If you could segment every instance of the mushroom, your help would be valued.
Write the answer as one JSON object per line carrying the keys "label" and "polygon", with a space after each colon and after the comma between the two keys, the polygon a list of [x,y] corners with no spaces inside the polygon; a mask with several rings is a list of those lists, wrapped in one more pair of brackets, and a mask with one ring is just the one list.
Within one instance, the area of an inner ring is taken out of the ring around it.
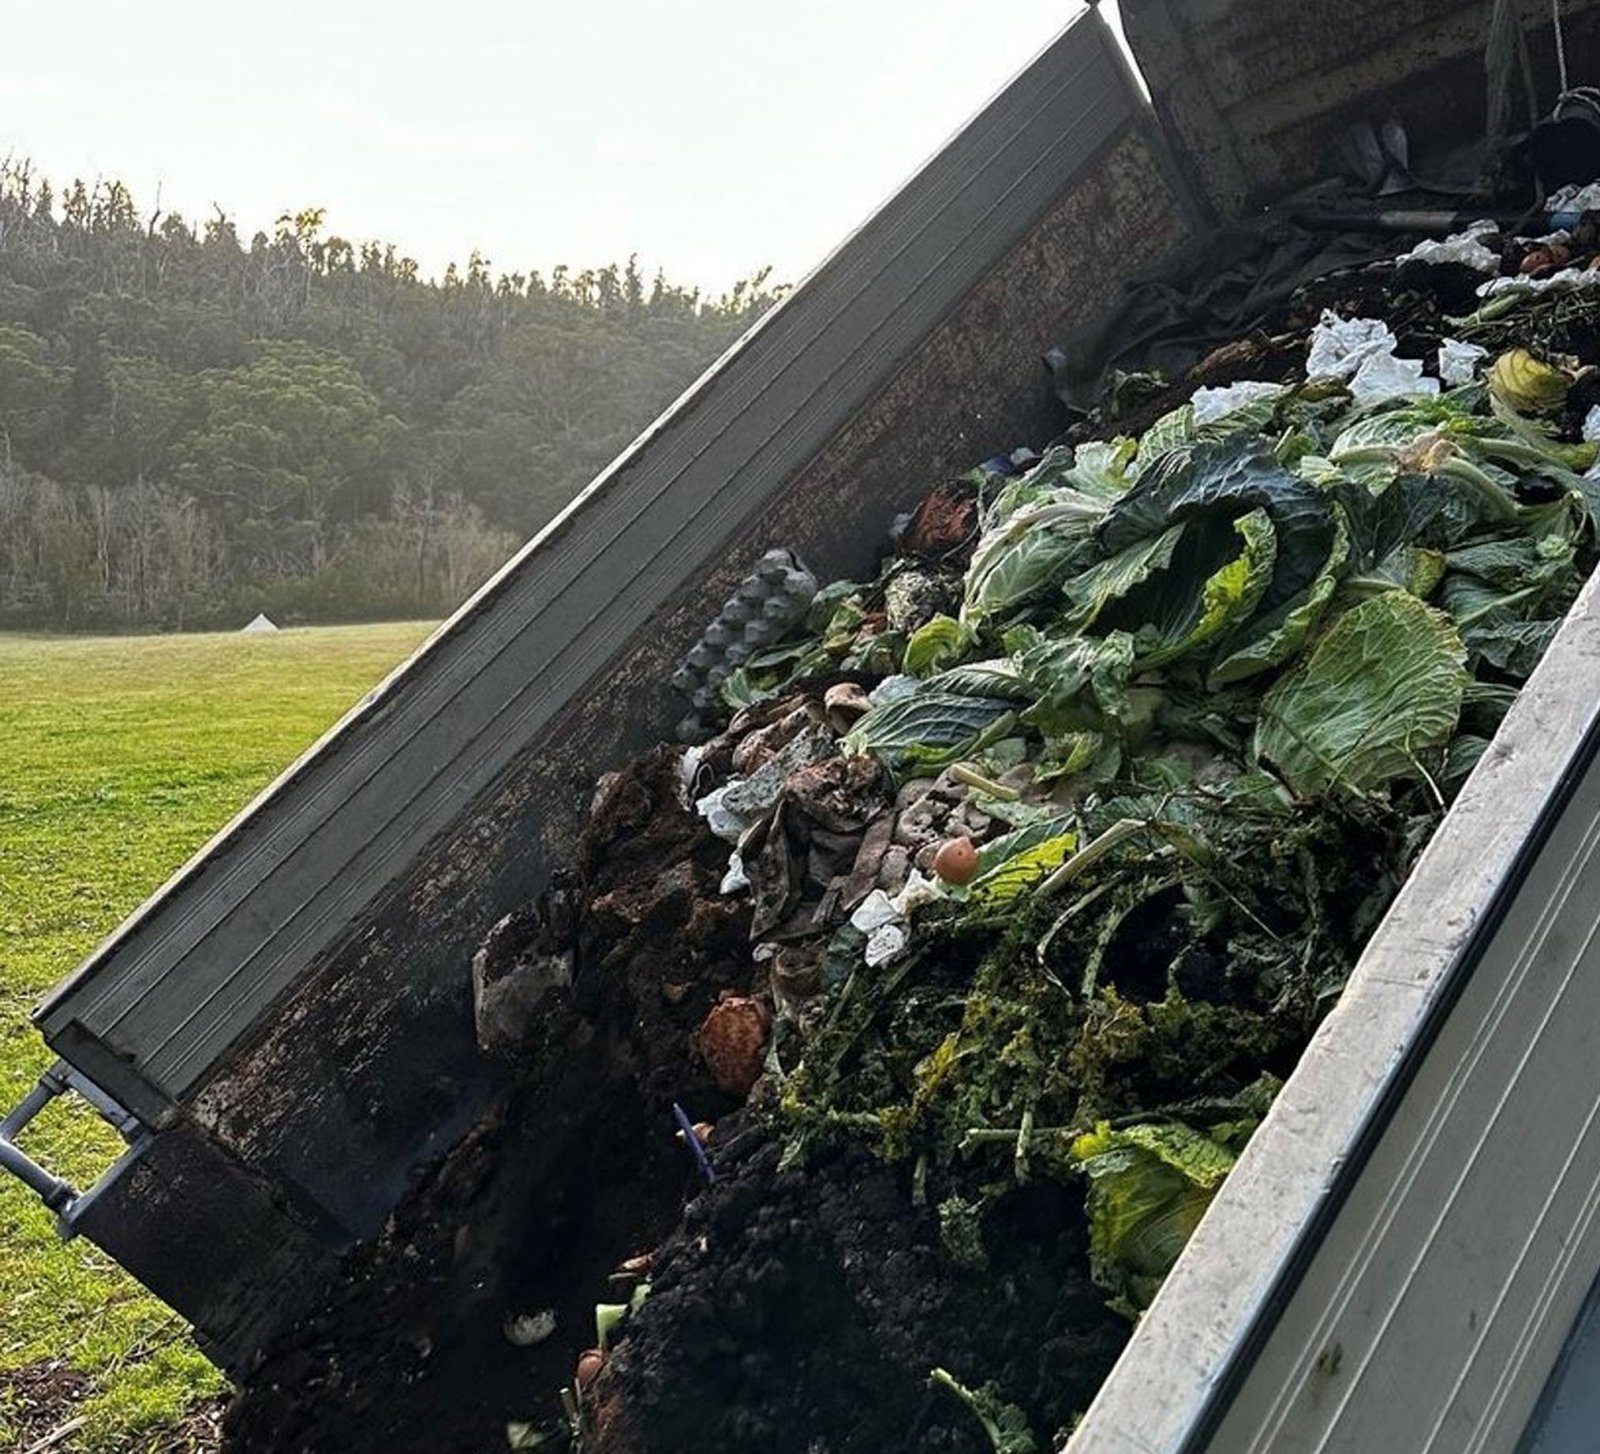
{"label": "mushroom", "polygon": [[850,730],[854,722],[869,711],[871,706],[866,693],[859,684],[852,682],[840,682],[828,688],[823,699],[824,712],[830,728],[837,734],[842,736]]}

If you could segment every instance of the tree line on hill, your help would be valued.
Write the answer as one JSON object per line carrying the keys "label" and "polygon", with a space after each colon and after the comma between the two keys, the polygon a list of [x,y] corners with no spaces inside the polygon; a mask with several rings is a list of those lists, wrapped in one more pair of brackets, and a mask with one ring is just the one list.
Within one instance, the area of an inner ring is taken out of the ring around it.
{"label": "tree line on hill", "polygon": [[174,214],[142,214],[121,183],[75,184],[59,194],[27,162],[0,162],[0,625],[76,629],[225,627],[263,610],[278,619],[306,622],[438,615],[453,607],[558,510],[782,293],[760,273],[717,300],[628,264],[574,272],[497,273],[478,255],[431,281],[392,244],[354,244],[327,231],[322,209],[306,209],[245,241],[222,212],[198,225]]}

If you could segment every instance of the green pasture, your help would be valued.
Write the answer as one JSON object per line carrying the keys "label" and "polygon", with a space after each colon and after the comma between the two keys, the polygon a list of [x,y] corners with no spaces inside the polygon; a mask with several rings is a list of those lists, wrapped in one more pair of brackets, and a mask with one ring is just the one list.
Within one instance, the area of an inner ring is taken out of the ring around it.
{"label": "green pasture", "polygon": [[[399,624],[295,630],[260,636],[225,634],[134,638],[55,638],[0,635],[0,1105],[9,1110],[49,1058],[27,1021],[32,1003],[423,639],[429,624]],[[86,1242],[62,1243],[44,1209],[9,1178],[0,1179],[0,1448],[20,1449],[73,1425],[48,1445],[53,1454],[172,1451],[209,1446],[214,1436],[212,1400],[225,1386],[191,1344],[180,1321]],[[25,1142],[44,1163],[83,1186],[117,1153],[117,1138],[92,1116],[51,1108]],[[61,1390],[58,1401],[41,1411],[41,1385]]]}

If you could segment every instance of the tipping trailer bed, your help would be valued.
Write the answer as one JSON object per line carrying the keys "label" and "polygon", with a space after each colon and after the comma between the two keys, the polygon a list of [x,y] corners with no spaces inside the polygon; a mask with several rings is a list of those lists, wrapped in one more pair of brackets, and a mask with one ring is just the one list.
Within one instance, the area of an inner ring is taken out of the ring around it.
{"label": "tipping trailer bed", "polygon": [[[450,1145],[493,1093],[496,1071],[476,1053],[467,964],[487,925],[534,894],[572,836],[595,773],[661,735],[670,669],[757,554],[781,542],[840,575],[866,566],[884,524],[936,479],[1059,427],[1039,356],[1192,234],[1314,175],[1346,121],[1396,111],[1420,142],[1464,139],[1481,126],[1487,3],[1270,5],[1269,0],[1125,0],[1122,14],[1154,107],[1097,10],[1082,16],[402,667],[203,851],[40,1006],[35,1020],[61,1063],[0,1127],[0,1159],[45,1195],[69,1233],[87,1235],[191,1320],[217,1361],[237,1369],[319,1295],[341,1251],[378,1233],[416,1165]],[[1596,960],[1600,623],[1591,584],[1371,946],[1355,978],[1173,1273],[1072,1445],[1083,1450],[1514,1449],[1600,1266]],[[129,1151],[87,1192],[60,1183],[13,1144],[45,1099],[70,1090],[87,1096],[130,1139]],[[1568,57],[1600,60],[1600,0],[1567,0]],[[1542,76],[1554,54],[1544,5],[1520,9]]]}

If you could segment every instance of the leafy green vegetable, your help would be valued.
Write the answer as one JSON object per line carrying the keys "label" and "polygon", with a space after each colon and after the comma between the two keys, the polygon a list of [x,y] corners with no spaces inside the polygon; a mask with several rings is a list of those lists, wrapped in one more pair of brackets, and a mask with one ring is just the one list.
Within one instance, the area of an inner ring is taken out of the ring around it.
{"label": "leafy green vegetable", "polygon": [[1137,461],[1140,472],[1145,472],[1163,456],[1175,450],[1192,444],[1198,439],[1193,404],[1185,403],[1178,408],[1156,420],[1146,432],[1139,444]]}
{"label": "leafy green vegetable", "polygon": [[1083,629],[1091,625],[1109,602],[1124,596],[1135,586],[1171,565],[1173,554],[1184,532],[1182,526],[1173,526],[1148,540],[1138,542],[1072,576],[1064,583],[1063,593],[1074,608],[1068,618],[1075,627]]}
{"label": "leafy green vegetable", "polygon": [[1105,555],[1115,554],[1178,523],[1212,518],[1228,521],[1254,510],[1263,510],[1271,522],[1276,541],[1276,560],[1272,578],[1259,603],[1262,610],[1271,610],[1309,588],[1326,563],[1337,537],[1333,509],[1324,491],[1282,467],[1264,441],[1254,436],[1238,436],[1165,456],[1128,494],[1112,506],[1095,532],[1096,543]]}
{"label": "leafy green vegetable", "polygon": [[1262,702],[1256,737],[1256,754],[1275,764],[1298,793],[1308,796],[1338,788],[1361,792],[1417,771],[1417,753],[1447,743],[1459,720],[1465,684],[1465,649],[1450,619],[1406,594],[1397,592],[1372,598],[1341,616],[1319,641],[1305,662],[1270,691]]}
{"label": "leafy green vegetable", "polygon": [[912,675],[925,677],[958,660],[967,643],[967,633],[959,622],[948,616],[937,615],[913,632],[907,643],[903,659],[903,670]]}
{"label": "leafy green vegetable", "polygon": [[994,734],[997,723],[1009,717],[1014,705],[1004,700],[967,696],[928,687],[871,709],[857,723],[844,742],[847,752],[874,754],[893,770],[936,768],[961,759]]}
{"label": "leafy green vegetable", "polygon": [[1069,817],[1059,818],[1023,827],[985,844],[978,852],[978,874],[960,895],[984,903],[1005,903],[1017,898],[1056,868],[1076,849],[1078,841],[1074,820]]}
{"label": "leafy green vegetable", "polygon": [[1014,661],[1008,658],[996,658],[962,664],[940,672],[928,681],[931,689],[964,696],[1005,698],[1013,700],[1032,701],[1033,691]]}
{"label": "leafy green vegetable", "polygon": [[1141,668],[1157,667],[1186,655],[1251,617],[1268,591],[1277,555],[1276,535],[1266,511],[1254,510],[1232,521],[1232,529],[1244,545],[1239,554],[1203,578],[1198,590],[1168,587],[1149,613],[1149,621],[1134,637]]}
{"label": "leafy green vegetable", "polygon": [[1044,747],[1034,766],[1035,781],[1041,783],[1083,774],[1097,780],[1113,775],[1121,763],[1120,745],[1104,732],[1080,730],[1045,736]]}
{"label": "leafy green vegetable", "polygon": [[1132,482],[1131,467],[1138,452],[1138,441],[1130,438],[1119,438],[1109,441],[1088,442],[1077,446],[1070,465],[1061,468],[1057,477],[1060,483],[1095,498],[1110,502],[1124,493]]}
{"label": "leafy green vegetable", "polygon": [[1097,1282],[1113,1295],[1113,1304],[1132,1317],[1148,1305],[1234,1163],[1235,1153],[1210,1137],[1181,1124],[1138,1124],[1114,1130],[1104,1122],[1072,1143],[1071,1156],[1088,1178],[1092,1270]]}
{"label": "leafy green vegetable", "polygon": [[1562,623],[1559,619],[1472,624],[1462,629],[1462,637],[1469,650],[1476,658],[1501,671],[1523,678],[1529,675],[1553,640]]}
{"label": "leafy green vegetable", "polygon": [[1336,513],[1334,542],[1328,558],[1315,580],[1306,591],[1279,606],[1275,611],[1261,613],[1225,643],[1226,655],[1210,672],[1208,682],[1215,691],[1257,675],[1292,658],[1299,651],[1323,617],[1345,573],[1349,552],[1349,537],[1342,513]]}
{"label": "leafy green vegetable", "polygon": [[[1071,713],[1075,725],[1097,726],[1101,715],[1120,718],[1127,706],[1127,689],[1134,663],[1134,639],[1125,633],[1115,633],[1105,638],[1053,637],[1028,627],[1017,627],[1007,635],[1007,645],[1013,649],[1019,674],[1032,690],[1040,705],[1057,715]],[[1078,713],[1086,711],[1092,715],[1078,722]]]}
{"label": "leafy green vegetable", "polygon": [[1057,583],[1081,555],[1092,523],[1100,514],[1094,506],[1080,514],[1076,506],[1037,505],[1018,512],[994,535],[981,539],[967,575],[961,618],[963,624],[975,629],[996,618],[1009,615]]}
{"label": "leafy green vegetable", "polygon": [[1076,562],[1086,556],[1091,532],[1125,488],[1134,447],[1132,440],[1113,446],[1084,446],[1077,454],[1066,448],[1051,449],[1028,475],[1008,488],[987,521],[966,574],[961,622],[972,630],[1010,614],[1060,581]]}
{"label": "leafy green vegetable", "polygon": [[[1371,580],[1426,595],[1438,579],[1424,589],[1416,589],[1430,574],[1442,573],[1442,550],[1449,545],[1451,530],[1447,517],[1452,501],[1451,491],[1429,475],[1403,474],[1375,489],[1342,478],[1331,491],[1347,520],[1350,536],[1350,571],[1354,578]],[[1426,566],[1418,559],[1426,556]]]}
{"label": "leafy green vegetable", "polygon": [[1005,1400],[996,1386],[991,1383],[975,1391],[966,1387],[943,1368],[934,1368],[930,1375],[930,1382],[953,1393],[968,1407],[981,1423],[994,1454],[1037,1454],[1038,1445],[1021,1410]]}

